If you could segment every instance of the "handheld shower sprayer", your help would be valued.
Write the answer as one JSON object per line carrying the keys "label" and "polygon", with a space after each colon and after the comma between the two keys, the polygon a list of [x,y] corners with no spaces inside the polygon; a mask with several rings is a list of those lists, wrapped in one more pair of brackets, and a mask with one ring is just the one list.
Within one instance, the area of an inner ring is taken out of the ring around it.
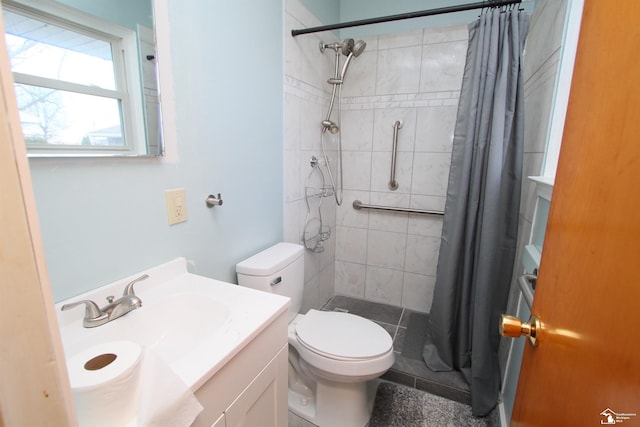
{"label": "handheld shower sprayer", "polygon": [[353,47],[348,55],[346,60],[342,68],[340,75],[340,83],[344,82],[345,75],[352,58],[360,56],[366,47],[366,42],[362,41],[363,40],[358,40]]}
{"label": "handheld shower sprayer", "polygon": [[[327,43],[320,42],[320,50],[323,54],[326,49],[333,49],[335,53],[335,63],[334,76],[326,81],[333,86],[330,103],[326,117],[322,122],[321,141],[321,145],[325,163],[334,192],[335,201],[339,207],[342,203],[343,184],[342,179],[342,145],[341,134],[339,124],[341,124],[340,111],[340,100],[342,87],[347,70],[352,59],[361,55],[366,47],[366,42],[359,40],[355,43],[353,39],[345,39],[343,42]],[[337,134],[338,146],[338,156],[337,175],[338,181],[335,180],[331,171],[329,159],[327,155],[325,147],[324,136],[327,130],[332,134]],[[338,100],[337,106],[338,124],[331,120],[334,104],[337,96]],[[340,52],[347,57],[341,69],[340,68]],[[339,192],[338,189],[336,184],[339,184]]]}
{"label": "handheld shower sprayer", "polygon": [[[339,85],[343,84],[346,73],[352,58],[360,56],[366,47],[366,42],[359,40],[355,43],[353,39],[347,39],[340,43],[326,43],[320,42],[320,51],[323,52],[328,48],[333,49],[336,53],[336,59],[335,76],[327,80],[327,83],[334,85]],[[339,65],[339,52],[342,52],[343,55],[347,56],[340,73],[338,73]]]}

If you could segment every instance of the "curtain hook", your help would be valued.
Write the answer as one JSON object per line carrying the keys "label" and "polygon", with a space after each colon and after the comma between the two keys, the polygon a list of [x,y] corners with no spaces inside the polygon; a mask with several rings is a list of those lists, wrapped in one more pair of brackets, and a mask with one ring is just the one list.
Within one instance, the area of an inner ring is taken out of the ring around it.
{"label": "curtain hook", "polygon": [[481,13],[479,17],[483,14],[487,13],[492,9],[496,7],[496,3],[500,0],[483,0],[483,5],[481,9]]}

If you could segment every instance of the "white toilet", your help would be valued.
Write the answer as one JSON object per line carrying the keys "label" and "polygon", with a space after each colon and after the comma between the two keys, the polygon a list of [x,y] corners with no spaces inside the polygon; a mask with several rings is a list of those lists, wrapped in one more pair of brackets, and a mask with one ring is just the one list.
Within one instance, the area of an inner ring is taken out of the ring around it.
{"label": "white toilet", "polygon": [[288,403],[290,411],[312,423],[321,427],[347,427],[366,426],[371,415],[377,384],[374,380],[387,371],[395,362],[391,336],[379,325],[369,320],[348,313],[311,310],[305,315],[299,314],[304,286],[304,248],[300,245],[288,243],[279,243],[237,264],[236,268],[239,285],[290,297],[289,316],[289,379]]}

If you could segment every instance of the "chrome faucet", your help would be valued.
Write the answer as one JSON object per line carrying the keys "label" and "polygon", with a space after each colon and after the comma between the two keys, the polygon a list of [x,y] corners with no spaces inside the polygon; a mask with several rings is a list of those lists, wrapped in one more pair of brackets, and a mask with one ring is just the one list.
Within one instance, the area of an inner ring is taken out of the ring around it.
{"label": "chrome faucet", "polygon": [[63,305],[60,310],[65,311],[82,304],[85,304],[85,315],[83,321],[83,326],[87,328],[97,327],[116,319],[142,306],[142,302],[139,297],[135,295],[133,285],[138,282],[146,279],[150,276],[146,274],[135,279],[126,285],[122,297],[115,301],[113,296],[107,297],[108,304],[101,308],[94,302],[90,300],[83,300]]}

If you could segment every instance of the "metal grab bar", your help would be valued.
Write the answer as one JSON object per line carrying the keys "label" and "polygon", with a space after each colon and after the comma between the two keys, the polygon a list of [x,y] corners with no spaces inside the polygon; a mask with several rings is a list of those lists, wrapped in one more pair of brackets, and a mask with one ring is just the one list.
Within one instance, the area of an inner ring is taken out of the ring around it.
{"label": "metal grab bar", "polygon": [[526,274],[518,277],[518,283],[524,299],[529,309],[531,309],[534,295],[533,290],[535,287],[535,282],[537,279],[537,275]]}
{"label": "metal grab bar", "polygon": [[354,200],[352,205],[355,210],[363,209],[367,209],[388,211],[395,212],[403,212],[412,213],[433,215],[440,216],[444,216],[444,212],[420,209],[407,208],[399,207],[394,207],[374,205],[364,204],[358,200]]}
{"label": "metal grab bar", "polygon": [[396,120],[393,125],[393,135],[392,150],[391,169],[390,180],[388,186],[390,190],[394,191],[398,189],[399,185],[395,179],[396,166],[397,146],[398,130],[402,127],[403,123],[402,120]]}

